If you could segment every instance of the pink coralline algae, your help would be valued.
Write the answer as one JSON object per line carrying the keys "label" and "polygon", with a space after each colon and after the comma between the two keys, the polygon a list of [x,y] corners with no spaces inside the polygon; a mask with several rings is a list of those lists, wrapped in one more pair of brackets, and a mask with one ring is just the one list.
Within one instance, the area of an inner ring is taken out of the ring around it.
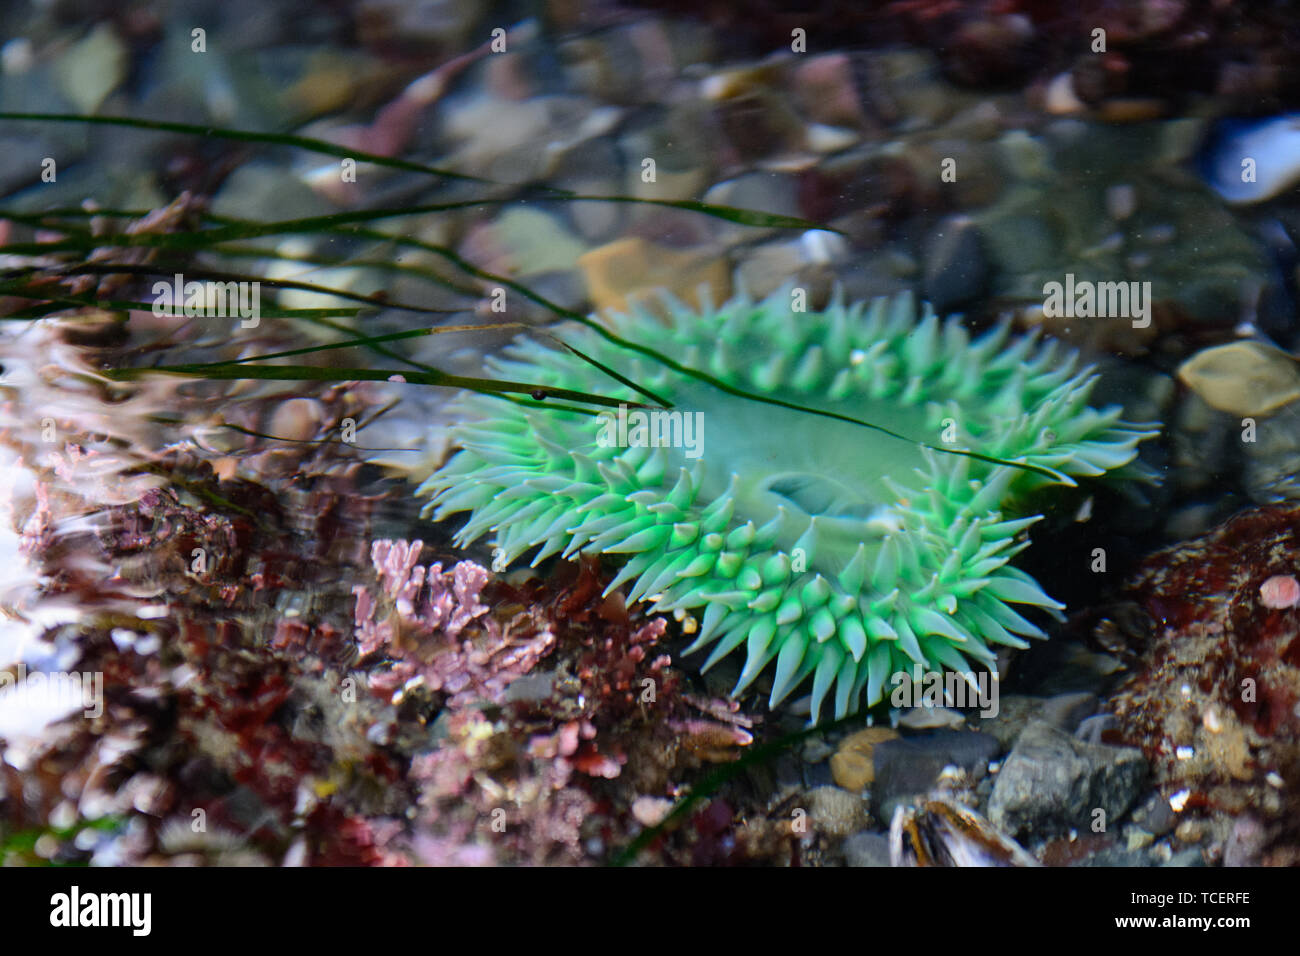
{"label": "pink coralline algae", "polygon": [[419,568],[420,543],[380,542],[371,553],[381,581],[376,589],[357,588],[357,638],[373,660],[362,662],[373,690],[401,686],[416,700],[421,688],[439,687],[434,748],[412,755],[407,779],[416,790],[418,810],[408,835],[381,849],[399,849],[415,862],[437,865],[518,862],[535,864],[593,862],[635,834],[631,805],[644,794],[664,798],[679,791],[684,773],[705,763],[732,760],[751,740],[752,721],[730,702],[691,697],[662,647],[668,620],[629,612],[618,595],[601,596],[605,579],[594,562],[562,566],[556,574],[515,585],[496,579],[473,562],[462,562],[446,572],[438,565]]}
{"label": "pink coralline algae", "polygon": [[[416,564],[423,547],[423,542],[379,540],[372,543],[371,558],[385,592],[395,603],[399,615],[432,631],[441,631],[453,641],[471,621],[487,613],[488,607],[478,601],[479,595],[489,578],[487,570],[472,562],[462,561],[444,575],[440,563],[427,568]],[[419,600],[423,589],[423,601]]]}
{"label": "pink coralline algae", "polygon": [[389,698],[418,679],[430,692],[448,694],[452,706],[463,706],[478,700],[500,703],[510,682],[527,673],[555,644],[550,629],[502,627],[479,597],[490,578],[488,570],[471,561],[462,561],[446,572],[438,562],[427,567],[417,564],[424,543],[383,540],[373,542],[371,558],[381,584],[385,612],[363,585],[354,586],[357,641],[363,657],[382,651],[394,660],[390,669],[372,672],[371,688]]}

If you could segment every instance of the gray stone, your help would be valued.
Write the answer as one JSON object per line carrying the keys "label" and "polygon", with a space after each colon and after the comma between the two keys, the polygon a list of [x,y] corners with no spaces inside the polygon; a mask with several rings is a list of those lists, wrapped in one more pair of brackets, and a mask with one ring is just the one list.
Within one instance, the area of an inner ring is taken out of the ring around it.
{"label": "gray stone", "polygon": [[503,699],[507,702],[536,702],[544,700],[554,694],[557,675],[556,671],[541,671],[527,674],[511,682],[504,692]]}
{"label": "gray stone", "polygon": [[1130,815],[1131,821],[1157,838],[1171,832],[1179,820],[1167,801],[1157,792],[1137,806]]}
{"label": "gray stone", "polygon": [[1072,865],[1078,867],[1148,867],[1154,865],[1150,847],[1130,848],[1119,846],[1109,846],[1089,855]]}
{"label": "gray stone", "polygon": [[1046,698],[1018,695],[1002,695],[998,702],[998,712],[995,716],[977,721],[975,728],[998,739],[1002,752],[1010,751],[1026,725],[1031,721],[1040,720],[1071,734],[1085,718],[1094,713],[1098,705],[1097,696],[1086,692],[1069,692]]}
{"label": "gray stone", "polygon": [[998,754],[1000,747],[996,738],[980,732],[941,730],[929,734],[884,741],[873,748],[874,782],[871,789],[873,814],[879,820],[890,820],[897,805],[912,797],[927,793],[935,784],[945,766],[955,766],[969,772],[977,778],[983,775],[990,760]]}
{"label": "gray stone", "polygon": [[[798,179],[792,175],[773,172],[751,172],[717,184],[706,192],[703,199],[707,203],[784,216],[800,216],[798,198]],[[767,233],[777,232],[760,227],[734,225],[720,222],[717,226],[721,237],[750,241]]]}
{"label": "gray stone", "polygon": [[1074,736],[1078,739],[1095,744],[1102,743],[1104,733],[1116,726],[1117,722],[1114,714],[1095,714],[1084,719],[1074,731]]}
{"label": "gray stone", "polygon": [[969,718],[977,729],[992,736],[998,740],[1002,752],[1010,751],[1026,724],[1040,713],[1043,702],[1043,698],[1011,694],[999,695],[997,715],[987,718],[978,718],[974,715]]}
{"label": "gray stone", "polygon": [[940,314],[979,297],[985,290],[989,276],[989,263],[984,251],[978,228],[972,219],[966,216],[951,216],[940,222],[928,240],[924,258],[925,264],[923,291],[926,298]]}
{"label": "gray stone", "polygon": [[1097,697],[1088,692],[1069,692],[1054,696],[1043,702],[1039,718],[1060,730],[1073,734],[1083,720],[1096,713],[1099,701]]}
{"label": "gray stone", "polygon": [[1206,866],[1203,854],[1198,847],[1190,847],[1172,854],[1169,860],[1160,865],[1164,867],[1202,867]]}
{"label": "gray stone", "polygon": [[853,867],[890,867],[889,840],[887,834],[870,832],[858,832],[847,838],[842,846],[847,865]]}
{"label": "gray stone", "polygon": [[1040,720],[1027,725],[999,773],[989,804],[991,821],[1013,835],[1029,834],[1036,838],[1074,828],[1083,831],[1091,827],[1097,807],[1103,809],[1107,826],[1113,825],[1138,796],[1149,770],[1140,750],[1082,742]]}
{"label": "gray stone", "polygon": [[802,777],[804,786],[809,789],[834,786],[835,782],[828,762],[823,761],[816,763],[804,763]]}

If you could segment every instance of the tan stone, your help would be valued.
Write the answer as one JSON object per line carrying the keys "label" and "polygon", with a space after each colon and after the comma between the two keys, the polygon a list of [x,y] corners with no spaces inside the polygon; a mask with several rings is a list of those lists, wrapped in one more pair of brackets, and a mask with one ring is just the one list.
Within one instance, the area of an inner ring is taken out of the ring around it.
{"label": "tan stone", "polygon": [[1286,352],[1263,343],[1252,341],[1240,341],[1199,351],[1178,368],[1178,378],[1212,407],[1235,415],[1248,416],[1269,414],[1300,397],[1300,363]]}
{"label": "tan stone", "polygon": [[832,776],[837,785],[850,792],[859,792],[874,781],[873,750],[876,745],[887,740],[896,739],[899,735],[895,730],[883,727],[869,727],[855,733],[844,739],[830,761]]}
{"label": "tan stone", "polygon": [[700,308],[698,291],[701,284],[708,287],[713,303],[721,303],[731,297],[730,270],[724,257],[696,250],[677,250],[634,237],[619,240],[596,248],[579,257],[578,263],[583,272],[594,307],[598,310],[626,311],[632,301],[653,307],[656,303],[653,292],[664,289],[694,308]]}

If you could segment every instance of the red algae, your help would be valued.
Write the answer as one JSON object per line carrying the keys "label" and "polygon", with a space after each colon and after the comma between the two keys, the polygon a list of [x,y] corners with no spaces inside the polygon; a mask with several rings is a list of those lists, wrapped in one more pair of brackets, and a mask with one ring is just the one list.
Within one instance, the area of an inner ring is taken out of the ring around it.
{"label": "red algae", "polygon": [[[1151,762],[1156,781],[1166,798],[1179,794],[1183,813],[1203,815],[1227,835],[1232,819],[1249,810],[1266,829],[1259,863],[1300,863],[1300,616],[1290,612],[1300,594],[1290,570],[1300,566],[1300,508],[1278,506],[1244,512],[1207,534],[1149,557],[1140,568],[1128,590],[1154,622],[1147,642],[1114,703],[1123,741],[1141,747]],[[1210,841],[1211,857],[1222,853],[1224,840]]]}

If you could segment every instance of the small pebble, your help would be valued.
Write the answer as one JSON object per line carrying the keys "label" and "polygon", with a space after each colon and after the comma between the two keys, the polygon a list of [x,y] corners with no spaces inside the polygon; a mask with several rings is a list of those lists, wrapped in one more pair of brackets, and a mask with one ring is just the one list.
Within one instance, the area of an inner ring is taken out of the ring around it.
{"label": "small pebble", "polygon": [[1154,835],[1137,827],[1132,827],[1127,832],[1127,848],[1130,852],[1145,848],[1154,842]]}
{"label": "small pebble", "polygon": [[1300,584],[1294,576],[1288,575],[1276,575],[1265,581],[1260,588],[1261,601],[1265,607],[1272,609],[1282,609],[1294,607],[1300,602]]}
{"label": "small pebble", "polygon": [[1189,819],[1181,822],[1175,830],[1175,835],[1178,840],[1186,844],[1192,844],[1199,843],[1205,835],[1205,828],[1203,822],[1199,820]]}
{"label": "small pebble", "polygon": [[672,801],[661,797],[641,796],[632,801],[631,812],[634,818],[644,826],[651,827],[660,824],[667,816],[673,805]]}
{"label": "small pebble", "polygon": [[832,836],[843,837],[861,830],[869,821],[866,805],[861,798],[837,787],[823,786],[812,789],[807,796],[809,817],[813,825],[818,831]]}
{"label": "small pebble", "polygon": [[858,792],[872,783],[874,778],[873,751],[876,745],[885,741],[895,739],[899,736],[897,732],[885,727],[869,727],[851,735],[843,740],[830,762],[833,779],[837,785],[851,792]]}
{"label": "small pebble", "polygon": [[1137,202],[1136,189],[1130,184],[1118,184],[1110,187],[1106,190],[1105,198],[1108,215],[1115,220],[1123,220],[1128,218],[1136,211]]}
{"label": "small pebble", "polygon": [[308,441],[316,436],[323,414],[323,407],[317,400],[305,398],[294,398],[281,403],[272,417],[268,431],[281,440],[292,441]]}

